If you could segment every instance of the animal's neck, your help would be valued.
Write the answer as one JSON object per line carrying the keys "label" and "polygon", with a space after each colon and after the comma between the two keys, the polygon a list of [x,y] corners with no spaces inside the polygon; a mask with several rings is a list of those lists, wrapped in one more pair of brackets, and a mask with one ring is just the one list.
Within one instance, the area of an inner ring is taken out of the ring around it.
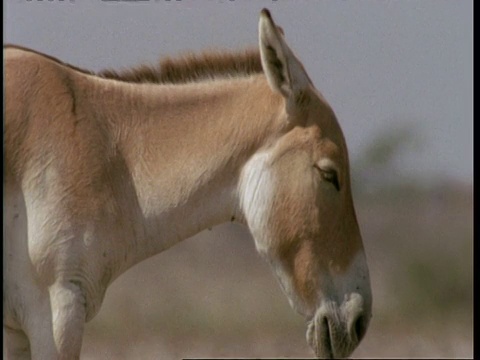
{"label": "animal's neck", "polygon": [[226,81],[216,81],[179,86],[135,85],[106,82],[98,85],[93,93],[100,103],[97,111],[102,112],[115,146],[122,155],[129,170],[138,201],[138,215],[143,223],[142,236],[134,241],[144,241],[143,246],[136,246],[139,252],[133,262],[138,262],[167,248],[179,241],[191,236],[206,228],[225,222],[242,218],[237,193],[238,183],[242,168],[246,161],[280,129],[279,115],[282,98],[272,94],[264,77],[260,75],[248,78]]}

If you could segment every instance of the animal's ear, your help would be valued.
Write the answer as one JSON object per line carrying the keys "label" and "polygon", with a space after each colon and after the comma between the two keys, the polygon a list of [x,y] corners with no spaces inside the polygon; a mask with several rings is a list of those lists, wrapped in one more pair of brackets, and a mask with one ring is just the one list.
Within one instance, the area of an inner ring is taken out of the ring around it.
{"label": "animal's ear", "polygon": [[308,87],[311,81],[302,64],[296,57],[285,41],[282,30],[274,22],[268,9],[263,9],[260,14],[259,27],[259,43],[262,66],[270,86],[273,90],[281,93],[288,101],[288,107],[299,105],[296,103],[301,99],[305,89]]}

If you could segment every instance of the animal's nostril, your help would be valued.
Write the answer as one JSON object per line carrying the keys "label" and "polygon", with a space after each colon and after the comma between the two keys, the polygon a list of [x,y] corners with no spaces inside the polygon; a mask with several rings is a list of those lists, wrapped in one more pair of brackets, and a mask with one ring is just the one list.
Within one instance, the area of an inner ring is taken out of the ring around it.
{"label": "animal's nostril", "polygon": [[331,336],[332,336],[329,322],[328,318],[325,316],[319,321],[320,331],[320,336],[319,340],[320,342],[320,346],[322,346],[323,350],[323,357],[329,358],[333,358],[333,347],[332,340]]}
{"label": "animal's nostril", "polygon": [[363,315],[359,315],[356,320],[355,320],[353,329],[355,332],[356,337],[359,343],[361,341],[365,334],[367,329],[367,325],[365,319]]}

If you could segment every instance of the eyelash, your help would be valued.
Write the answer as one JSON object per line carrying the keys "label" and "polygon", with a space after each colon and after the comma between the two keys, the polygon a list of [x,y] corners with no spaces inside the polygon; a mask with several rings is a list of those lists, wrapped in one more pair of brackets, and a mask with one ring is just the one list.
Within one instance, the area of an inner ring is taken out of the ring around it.
{"label": "eyelash", "polygon": [[314,167],[319,171],[319,172],[323,180],[324,180],[334,185],[337,191],[340,191],[340,185],[338,179],[338,175],[336,171],[332,169],[326,170],[322,169],[317,166]]}

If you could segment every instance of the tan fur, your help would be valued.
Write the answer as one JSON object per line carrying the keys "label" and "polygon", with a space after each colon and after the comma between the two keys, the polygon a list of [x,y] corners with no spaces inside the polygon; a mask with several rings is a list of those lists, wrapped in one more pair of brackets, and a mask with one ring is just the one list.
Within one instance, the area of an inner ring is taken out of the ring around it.
{"label": "tan fur", "polygon": [[228,52],[211,50],[199,54],[189,53],[174,58],[168,57],[159,61],[158,65],[149,65],[143,64],[130,69],[119,70],[108,69],[102,70],[96,73],[64,62],[56,58],[36,51],[31,49],[11,44],[6,44],[3,49],[16,49],[37,54],[52,61],[79,72],[92,75],[96,75],[103,78],[135,83],[179,84],[183,83],[194,82],[224,77],[234,77],[262,73],[262,69],[259,51],[253,48],[235,52]]}
{"label": "tan fur", "polygon": [[[309,341],[319,356],[348,356],[358,343],[357,329],[366,328],[370,315],[371,299],[367,268],[351,195],[347,148],[335,115],[326,101],[314,88],[302,65],[289,48],[268,12],[262,11],[260,21],[260,50],[231,53],[212,52],[161,61],[158,67],[142,66],[121,72],[105,71],[98,74],[69,65],[49,56],[15,46],[5,47],[5,123],[4,130],[5,172],[4,176],[6,236],[4,247],[7,259],[4,304],[4,326],[9,334],[9,354],[23,350],[27,333],[31,348],[41,358],[79,358],[83,325],[97,313],[108,285],[131,266],[206,228],[234,219],[249,226],[258,249],[272,265],[293,307],[306,316],[316,330],[317,339]],[[338,176],[338,184],[331,181],[332,166]],[[363,326],[353,326],[360,319]]]}

